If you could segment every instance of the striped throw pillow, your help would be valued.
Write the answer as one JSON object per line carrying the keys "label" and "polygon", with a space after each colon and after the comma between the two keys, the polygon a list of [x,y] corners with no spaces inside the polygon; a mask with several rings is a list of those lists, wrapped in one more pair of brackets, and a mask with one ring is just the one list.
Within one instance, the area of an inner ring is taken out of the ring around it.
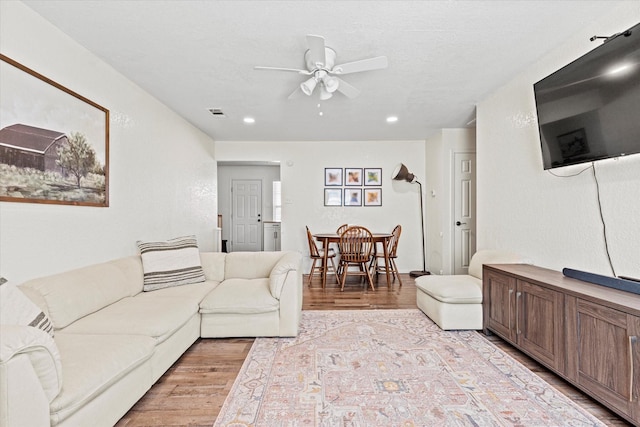
{"label": "striped throw pillow", "polygon": [[5,281],[0,287],[0,324],[13,325],[30,326],[40,329],[53,337],[54,333],[53,324],[45,313],[20,290],[16,285]]}
{"label": "striped throw pillow", "polygon": [[199,251],[195,236],[186,236],[165,241],[151,242],[137,241],[141,255],[144,274],[143,291],[151,291],[176,286],[202,282],[206,280],[201,264]]}

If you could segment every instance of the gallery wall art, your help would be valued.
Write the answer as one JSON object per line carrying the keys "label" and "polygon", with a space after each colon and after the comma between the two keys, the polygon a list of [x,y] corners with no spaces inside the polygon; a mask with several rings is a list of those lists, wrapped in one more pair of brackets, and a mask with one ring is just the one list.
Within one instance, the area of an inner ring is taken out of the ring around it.
{"label": "gallery wall art", "polygon": [[363,168],[351,167],[347,168],[329,167],[324,169],[324,206],[342,206],[349,207],[372,206],[382,206],[382,168]]}

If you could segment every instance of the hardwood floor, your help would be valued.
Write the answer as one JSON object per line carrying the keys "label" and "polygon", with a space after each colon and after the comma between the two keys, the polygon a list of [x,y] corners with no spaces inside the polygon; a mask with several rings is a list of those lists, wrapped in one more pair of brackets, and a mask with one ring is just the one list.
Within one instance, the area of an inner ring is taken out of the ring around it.
{"label": "hardwood floor", "polygon": [[[161,378],[151,389],[119,422],[117,426],[137,427],[142,426],[204,426],[211,427],[253,343],[253,339],[199,339]],[[344,292],[340,292],[339,288],[330,275],[326,289],[322,289],[320,281],[315,279],[309,288],[305,277],[303,300],[303,310],[372,309],[416,308],[416,291],[414,278],[403,274],[401,287],[396,283],[388,288],[382,275],[376,292],[369,290],[360,282],[347,282]],[[499,347],[609,426],[627,426],[631,425],[528,357],[494,335],[487,338]]]}

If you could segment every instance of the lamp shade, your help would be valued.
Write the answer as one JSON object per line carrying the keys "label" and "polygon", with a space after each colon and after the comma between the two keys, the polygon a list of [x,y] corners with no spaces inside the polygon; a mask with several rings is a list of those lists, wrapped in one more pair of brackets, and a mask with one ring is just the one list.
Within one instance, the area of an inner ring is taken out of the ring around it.
{"label": "lamp shade", "polygon": [[300,85],[300,87],[302,91],[305,95],[310,96],[315,88],[317,84],[317,80],[313,77],[311,77]]}
{"label": "lamp shade", "polygon": [[323,84],[320,88],[320,100],[322,100],[322,101],[330,99],[333,95],[333,93],[327,90],[325,86]]}
{"label": "lamp shade", "polygon": [[416,178],[415,175],[409,172],[408,169],[404,164],[400,163],[401,164],[397,165],[392,173],[392,180],[405,181],[412,183],[414,182]]}
{"label": "lamp shade", "polygon": [[324,86],[325,86],[327,91],[331,93],[335,92],[338,88],[339,84],[339,80],[334,77],[328,76],[323,79]]}

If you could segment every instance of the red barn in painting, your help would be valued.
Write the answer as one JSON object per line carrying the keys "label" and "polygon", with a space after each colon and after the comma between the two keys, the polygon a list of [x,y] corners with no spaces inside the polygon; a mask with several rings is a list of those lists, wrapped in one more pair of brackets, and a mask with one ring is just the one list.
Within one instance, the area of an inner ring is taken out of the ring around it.
{"label": "red barn in painting", "polygon": [[43,171],[51,171],[62,172],[62,168],[56,164],[58,157],[57,148],[66,143],[67,143],[67,136],[62,132],[39,128],[21,124],[15,124],[7,127],[0,130],[0,163],[17,166],[23,168],[31,168]]}

